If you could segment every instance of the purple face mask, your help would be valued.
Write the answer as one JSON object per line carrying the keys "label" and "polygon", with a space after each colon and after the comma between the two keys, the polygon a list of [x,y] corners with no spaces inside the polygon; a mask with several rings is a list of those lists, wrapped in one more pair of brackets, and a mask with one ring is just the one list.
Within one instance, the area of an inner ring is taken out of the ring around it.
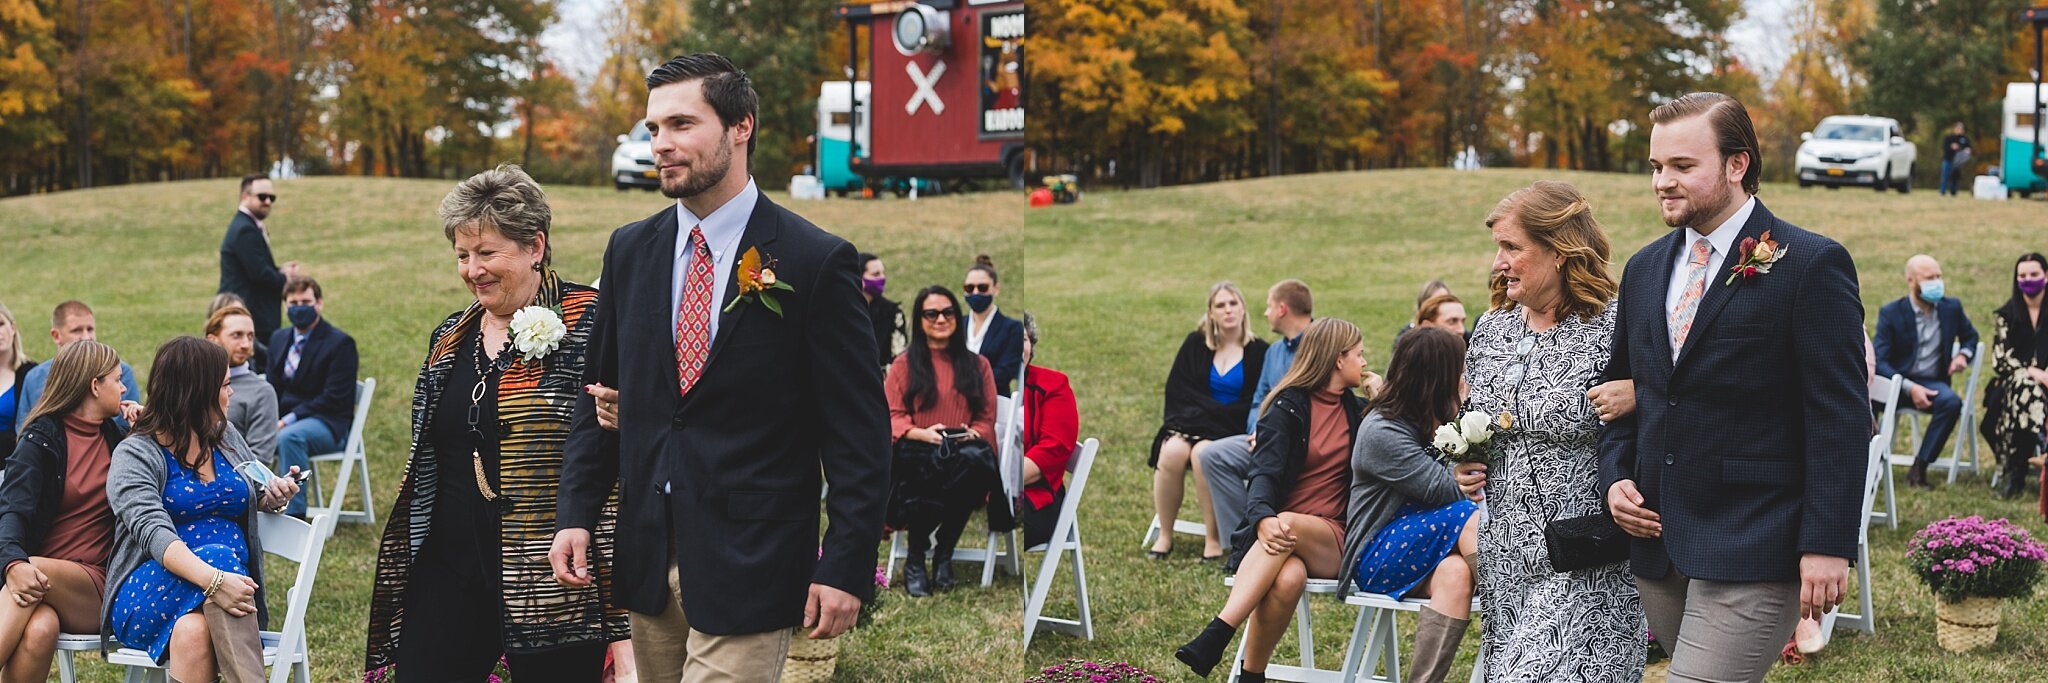
{"label": "purple face mask", "polygon": [[2046,289],[2048,289],[2048,279],[2018,279],[2016,284],[2022,293],[2028,296],[2033,296],[2040,295]]}
{"label": "purple face mask", "polygon": [[864,291],[871,296],[880,296],[883,292],[885,288],[887,278],[870,278],[862,277],[862,286]]}

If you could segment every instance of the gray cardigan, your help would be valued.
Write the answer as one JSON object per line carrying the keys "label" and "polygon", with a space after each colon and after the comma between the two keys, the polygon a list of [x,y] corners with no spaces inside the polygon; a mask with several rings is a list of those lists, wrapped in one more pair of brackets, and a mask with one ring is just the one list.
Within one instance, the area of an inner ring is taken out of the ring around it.
{"label": "gray cardigan", "polygon": [[[115,515],[114,550],[108,568],[103,600],[101,640],[103,652],[121,645],[113,641],[108,617],[112,612],[112,602],[128,576],[148,560],[162,562],[171,543],[181,540],[171,518],[165,508],[162,491],[170,473],[161,448],[150,435],[134,434],[121,441],[113,450],[107,485],[108,498]],[[260,538],[255,530],[259,491],[250,486],[250,499],[240,525],[248,547],[250,577],[259,585],[256,601],[260,625],[267,622]],[[240,430],[231,424],[226,427],[221,450],[231,467],[255,459]],[[230,471],[215,474],[240,480],[240,474]]]}
{"label": "gray cardigan", "polygon": [[1414,502],[1427,506],[1440,506],[1464,498],[1449,467],[1437,460],[1428,448],[1425,436],[1416,428],[1404,422],[1389,419],[1376,409],[1366,417],[1359,428],[1351,459],[1352,473],[1344,547],[1344,559],[1340,567],[1340,580],[1352,588],[1358,562],[1371,539],[1392,520],[1403,505]]}
{"label": "gray cardigan", "polygon": [[279,414],[277,397],[274,388],[261,376],[253,373],[231,374],[230,384],[234,391],[228,407],[227,420],[241,430],[256,458],[275,469]]}

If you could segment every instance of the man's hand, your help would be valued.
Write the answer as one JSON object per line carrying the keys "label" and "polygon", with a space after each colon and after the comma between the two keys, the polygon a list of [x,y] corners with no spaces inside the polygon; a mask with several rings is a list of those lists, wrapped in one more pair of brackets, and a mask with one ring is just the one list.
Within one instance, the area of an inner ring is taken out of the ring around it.
{"label": "man's hand", "polygon": [[1607,501],[1610,512],[1617,524],[1631,535],[1641,538],[1656,538],[1661,536],[1661,517],[1655,512],[1642,507],[1644,500],[1633,481],[1624,479],[1616,482],[1610,488],[1607,495]]}
{"label": "man's hand", "polygon": [[1959,353],[1952,360],[1950,365],[1948,374],[1953,375],[1962,372],[1969,367],[1970,359],[1966,356]]}
{"label": "man's hand", "polygon": [[618,431],[618,391],[600,384],[585,385],[585,391],[594,398],[596,416],[601,427],[609,431]]}
{"label": "man's hand", "polygon": [[587,587],[592,585],[587,559],[587,553],[591,540],[591,533],[588,529],[571,528],[558,531],[548,556],[555,579],[562,586],[573,588]]}
{"label": "man's hand", "polygon": [[1848,559],[1829,555],[1810,553],[1802,555],[1800,562],[1801,592],[1801,613],[1803,618],[1818,620],[1842,601],[1846,593]]}
{"label": "man's hand", "polygon": [[1632,414],[1635,410],[1635,388],[1632,378],[1603,383],[1587,391],[1587,398],[1595,410],[1597,419],[1603,422],[1612,422]]}
{"label": "man's hand", "polygon": [[283,271],[287,278],[295,277],[298,275],[300,263],[295,260],[286,262]]}
{"label": "man's hand", "polygon": [[1911,401],[1915,408],[1923,412],[1931,409],[1933,399],[1936,395],[1935,391],[1917,385],[1909,386]]}
{"label": "man's hand", "polygon": [[1475,462],[1459,463],[1454,469],[1454,478],[1461,490],[1468,499],[1478,502],[1483,499],[1483,488],[1486,482],[1487,465]]}
{"label": "man's hand", "polygon": [[818,640],[835,638],[854,627],[862,602],[851,594],[834,587],[822,584],[811,583],[805,609],[803,627],[814,629],[808,634],[809,639]]}

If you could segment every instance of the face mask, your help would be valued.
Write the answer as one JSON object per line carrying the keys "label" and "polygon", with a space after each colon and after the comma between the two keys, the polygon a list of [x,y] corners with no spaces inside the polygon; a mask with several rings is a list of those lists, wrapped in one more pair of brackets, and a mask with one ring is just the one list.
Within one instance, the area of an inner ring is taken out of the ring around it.
{"label": "face mask", "polygon": [[883,293],[886,283],[886,277],[880,278],[867,278],[863,277],[862,282],[863,290],[871,296],[879,296]]}
{"label": "face mask", "polygon": [[2032,280],[2017,280],[2016,283],[2021,292],[2027,296],[2033,296],[2040,295],[2044,290],[2048,290],[2048,279],[2036,279]]}
{"label": "face mask", "polygon": [[318,313],[314,307],[309,305],[295,305],[287,307],[287,317],[296,328],[308,328],[318,320]]}
{"label": "face mask", "polygon": [[1923,300],[1931,304],[1937,304],[1943,299],[1944,291],[1944,282],[1936,278],[1936,280],[1930,280],[1920,283],[1920,295]]}
{"label": "face mask", "polygon": [[983,313],[993,304],[994,296],[990,294],[969,294],[965,298],[970,308],[976,313]]}

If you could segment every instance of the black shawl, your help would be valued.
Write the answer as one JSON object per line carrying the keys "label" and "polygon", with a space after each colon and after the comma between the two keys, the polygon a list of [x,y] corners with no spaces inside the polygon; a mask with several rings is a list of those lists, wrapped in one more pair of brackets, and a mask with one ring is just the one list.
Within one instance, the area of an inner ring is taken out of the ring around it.
{"label": "black shawl", "polygon": [[1245,346],[1243,360],[1243,386],[1237,399],[1227,404],[1217,402],[1210,394],[1209,378],[1213,365],[1214,353],[1208,348],[1201,332],[1197,330],[1189,334],[1176,355],[1165,385],[1162,426],[1150,450],[1148,466],[1156,468],[1161,446],[1173,431],[1209,440],[1242,434],[1252,406],[1252,397],[1259,381],[1268,344],[1255,338]]}

